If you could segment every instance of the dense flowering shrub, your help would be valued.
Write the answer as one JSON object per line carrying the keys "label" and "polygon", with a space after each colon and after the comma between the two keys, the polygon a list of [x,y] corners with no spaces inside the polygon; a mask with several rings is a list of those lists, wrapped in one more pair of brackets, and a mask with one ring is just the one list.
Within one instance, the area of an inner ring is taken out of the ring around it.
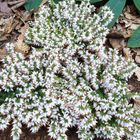
{"label": "dense flowering shrub", "polygon": [[131,93],[127,87],[127,80],[133,73],[136,67],[134,63],[129,60],[125,60],[122,56],[119,55],[117,50],[110,49],[106,50],[104,46],[105,37],[108,32],[107,26],[113,16],[108,7],[103,7],[97,15],[95,12],[95,7],[86,2],[82,2],[80,5],[75,4],[75,0],[65,0],[55,5],[51,0],[49,0],[49,4],[43,7],[37,15],[35,21],[30,24],[30,28],[26,34],[26,42],[40,46],[42,48],[36,49],[33,48],[28,58],[25,58],[22,54],[14,52],[14,44],[7,44],[8,55],[3,60],[3,68],[0,72],[0,97],[3,97],[0,106],[0,129],[5,129],[12,120],[13,125],[12,134],[15,138],[20,138],[22,123],[27,125],[31,130],[33,132],[37,132],[42,125],[48,126],[48,132],[51,137],[58,140],[67,140],[66,132],[69,127],[76,126],[79,139],[82,140],[91,140],[97,137],[108,138],[112,140],[118,140],[125,136],[129,139],[137,140],[140,139],[140,113],[133,108],[129,101],[135,95]]}

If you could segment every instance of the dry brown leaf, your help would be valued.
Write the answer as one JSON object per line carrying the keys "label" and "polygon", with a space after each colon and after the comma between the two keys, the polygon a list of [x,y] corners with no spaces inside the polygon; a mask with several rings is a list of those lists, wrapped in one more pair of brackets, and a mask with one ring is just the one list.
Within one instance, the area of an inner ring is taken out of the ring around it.
{"label": "dry brown leaf", "polygon": [[3,59],[6,55],[7,53],[5,48],[3,47],[4,48],[0,48],[0,59]]}
{"label": "dry brown leaf", "polygon": [[131,9],[129,5],[128,4],[124,10],[125,13],[127,10],[130,14],[131,10]]}
{"label": "dry brown leaf", "polygon": [[0,42],[3,41],[7,40],[7,38],[9,35],[8,34],[0,37]]}
{"label": "dry brown leaf", "polygon": [[131,24],[130,29],[135,30],[140,26],[139,24]]}
{"label": "dry brown leaf", "polygon": [[21,43],[17,42],[15,46],[15,51],[20,52],[24,54],[27,54],[28,53],[30,49],[28,45],[23,42]]}
{"label": "dry brown leaf", "polygon": [[131,14],[130,14],[127,10],[124,14],[127,19],[134,20],[136,19],[136,16],[135,16]]}
{"label": "dry brown leaf", "polygon": [[10,8],[13,10],[18,8],[24,4],[25,2],[25,0],[18,0],[16,4],[15,4]]}
{"label": "dry brown leaf", "polygon": [[12,25],[13,25],[14,20],[14,16],[12,16],[6,19],[4,18],[3,17],[0,21],[0,36],[3,36],[4,34],[8,34],[12,31],[13,27]]}
{"label": "dry brown leaf", "polygon": [[140,49],[133,49],[133,51],[137,54],[135,55],[140,55]]}
{"label": "dry brown leaf", "polygon": [[131,36],[132,32],[132,28],[130,32],[128,27],[132,26],[131,25],[131,23],[126,24],[127,22],[122,21],[122,23],[119,22],[116,26],[113,27],[116,29],[113,29],[117,31],[115,32],[117,32],[123,36],[123,38],[127,38]]}
{"label": "dry brown leaf", "polygon": [[136,55],[135,59],[136,63],[140,64],[140,55]]}
{"label": "dry brown leaf", "polygon": [[136,12],[136,8],[132,6],[129,5],[128,7],[127,5],[119,19],[119,21],[116,26],[115,25],[117,31],[120,31],[123,35],[125,39],[129,38],[132,34],[132,33],[140,24],[140,19]]}
{"label": "dry brown leaf", "polygon": [[30,48],[27,44],[24,43],[24,37],[27,27],[28,29],[28,24],[25,24],[25,26],[21,28],[21,33],[18,38],[17,42],[15,44],[15,49],[18,53],[19,52],[26,54],[29,52]]}
{"label": "dry brown leaf", "polygon": [[13,28],[12,27],[14,26],[12,26],[14,19],[12,16],[10,19],[9,17],[9,22],[7,24],[5,28],[5,33],[10,33],[11,32]]}
{"label": "dry brown leaf", "polygon": [[21,17],[23,22],[27,21],[31,19],[31,14],[33,13],[26,11],[24,13],[23,11],[22,17]]}
{"label": "dry brown leaf", "polygon": [[0,12],[5,13],[11,13],[12,11],[9,7],[7,2],[0,2]]}
{"label": "dry brown leaf", "polygon": [[139,55],[140,57],[140,49],[137,49],[137,55]]}
{"label": "dry brown leaf", "polygon": [[15,16],[14,25],[15,31],[16,29],[19,33],[21,31],[19,30],[23,27],[21,27],[24,23],[25,25],[27,21],[31,20],[31,18],[32,12],[24,11],[19,11],[15,10]]}
{"label": "dry brown leaf", "polygon": [[22,24],[18,19],[14,19],[13,28],[13,29],[18,30],[20,29]]}
{"label": "dry brown leaf", "polygon": [[134,108],[140,111],[140,99],[135,99],[134,102]]}
{"label": "dry brown leaf", "polygon": [[140,51],[139,49],[135,48],[136,49],[132,49],[136,54],[139,50]]}
{"label": "dry brown leaf", "polygon": [[127,20],[123,17],[123,19],[118,23],[124,24],[124,27],[127,28],[131,26],[132,24],[132,22]]}
{"label": "dry brown leaf", "polygon": [[132,59],[132,54],[131,56],[130,48],[123,48],[123,52],[126,59],[126,60],[131,59]]}
{"label": "dry brown leaf", "polygon": [[109,41],[112,47],[120,50],[126,46],[126,41],[125,43],[124,39],[114,39],[110,38]]}
{"label": "dry brown leaf", "polygon": [[123,32],[123,34],[124,38],[127,39],[127,38],[131,37],[131,36],[133,32],[131,29],[129,29]]}
{"label": "dry brown leaf", "polygon": [[25,34],[28,27],[28,26],[27,22],[21,29],[20,31],[21,33],[18,38],[18,41],[23,42],[24,38],[25,38]]}
{"label": "dry brown leaf", "polygon": [[133,49],[133,51],[135,56],[134,60],[135,58],[136,63],[140,64],[140,49]]}
{"label": "dry brown leaf", "polygon": [[136,88],[132,85],[128,85],[128,89],[132,91]]}
{"label": "dry brown leaf", "polygon": [[140,68],[139,66],[135,72],[136,77],[137,75],[137,80],[140,81]]}
{"label": "dry brown leaf", "polygon": [[123,14],[124,15],[123,19],[128,21],[129,22],[136,23],[140,23],[140,19],[139,16],[136,11],[137,11],[136,8],[137,7],[131,6],[126,6],[126,7]]}

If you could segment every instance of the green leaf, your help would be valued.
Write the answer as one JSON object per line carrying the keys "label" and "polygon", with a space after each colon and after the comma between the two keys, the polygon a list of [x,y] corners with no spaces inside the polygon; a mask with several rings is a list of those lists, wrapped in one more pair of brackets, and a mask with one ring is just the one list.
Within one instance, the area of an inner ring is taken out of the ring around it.
{"label": "green leaf", "polygon": [[93,3],[91,4],[95,3],[103,1],[104,0],[90,0],[90,3]]}
{"label": "green leaf", "polygon": [[[92,4],[103,1],[104,0],[90,0],[91,5]],[[85,0],[75,0],[80,2],[81,1],[87,1]]]}
{"label": "green leaf", "polygon": [[27,0],[25,4],[24,5],[25,9],[28,11],[33,10],[31,9],[35,9],[39,7],[42,1],[43,0]]}
{"label": "green leaf", "polygon": [[61,0],[54,0],[55,3],[57,3]]}
{"label": "green leaf", "polygon": [[138,27],[133,33],[131,37],[128,41],[128,47],[131,48],[140,48],[140,27]]}
{"label": "green leaf", "polygon": [[112,21],[108,26],[108,28],[111,28],[115,23],[122,12],[124,7],[126,3],[126,0],[109,0],[106,4],[106,6],[110,7],[110,8],[114,14],[114,17]]}
{"label": "green leaf", "polygon": [[140,0],[133,0],[136,7],[140,12]]}

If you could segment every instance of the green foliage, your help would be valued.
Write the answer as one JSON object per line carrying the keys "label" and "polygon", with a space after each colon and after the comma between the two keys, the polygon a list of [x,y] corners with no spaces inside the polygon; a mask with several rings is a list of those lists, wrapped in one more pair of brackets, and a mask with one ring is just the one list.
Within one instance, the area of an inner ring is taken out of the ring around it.
{"label": "green foliage", "polygon": [[128,43],[128,47],[131,48],[140,48],[140,27],[138,27],[134,32],[132,35],[133,36],[129,39]]}
{"label": "green foliage", "polygon": [[52,0],[56,3],[57,3],[62,0]]}
{"label": "green foliage", "polygon": [[[90,0],[91,5],[92,4],[103,1],[104,0]],[[84,1],[82,0],[76,0],[79,1]],[[86,1],[87,0],[85,0],[85,1]]]}
{"label": "green foliage", "polygon": [[114,14],[114,18],[110,24],[107,26],[110,28],[113,26],[122,12],[124,7],[126,3],[126,0],[116,0],[118,1],[114,0],[109,0],[106,4],[109,8],[110,6],[110,8]]}
{"label": "green foliage", "polygon": [[136,7],[140,12],[140,0],[133,0]]}
{"label": "green foliage", "polygon": [[10,92],[2,91],[0,93],[0,105],[3,104],[6,98],[13,98],[17,96],[15,95],[19,93],[19,91],[17,90],[13,91],[8,91]]}
{"label": "green foliage", "polygon": [[43,0],[27,0],[25,4],[24,5],[25,9],[28,11],[33,10],[31,9],[35,9],[39,7],[42,1]]}
{"label": "green foliage", "polygon": [[[112,22],[110,23],[108,27],[111,28],[115,23],[122,12],[126,3],[127,0],[110,0],[105,4],[110,7],[110,8],[113,12],[114,14],[114,18]],[[133,0],[134,3],[137,9],[140,11],[140,0]]]}
{"label": "green foliage", "polygon": [[90,0],[91,3],[94,3],[104,1],[102,0]]}

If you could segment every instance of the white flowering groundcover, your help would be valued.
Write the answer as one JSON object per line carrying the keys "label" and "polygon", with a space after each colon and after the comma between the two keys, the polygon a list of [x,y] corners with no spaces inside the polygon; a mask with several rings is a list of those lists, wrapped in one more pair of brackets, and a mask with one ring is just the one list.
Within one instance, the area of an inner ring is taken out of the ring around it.
{"label": "white flowering groundcover", "polygon": [[129,105],[129,100],[138,96],[137,94],[131,93],[127,86],[127,81],[129,77],[131,77],[137,66],[130,60],[126,60],[121,56],[119,55],[117,50],[109,49],[107,50],[104,45],[108,31],[107,26],[111,21],[114,16],[108,7],[102,7],[98,13],[95,12],[95,7],[87,2],[83,2],[79,5],[75,3],[75,0],[65,0],[55,5],[52,0],[48,0],[48,5],[44,6],[35,17],[35,21],[32,22],[26,34],[26,43],[37,45],[41,48],[32,48],[31,53],[27,59],[20,53],[14,52],[14,45],[10,43],[6,45],[8,55],[2,60],[3,68],[0,72],[0,130],[6,129],[12,120],[12,133],[13,139],[20,139],[22,124],[26,124],[29,129],[34,133],[38,131],[41,126],[48,126],[48,133],[53,139],[60,140],[67,140],[66,132],[71,126],[76,126],[79,139],[82,140],[92,140],[95,138],[99,137],[112,140],[120,140],[124,137],[134,140],[140,140],[140,112],[136,111],[130,103]]}

